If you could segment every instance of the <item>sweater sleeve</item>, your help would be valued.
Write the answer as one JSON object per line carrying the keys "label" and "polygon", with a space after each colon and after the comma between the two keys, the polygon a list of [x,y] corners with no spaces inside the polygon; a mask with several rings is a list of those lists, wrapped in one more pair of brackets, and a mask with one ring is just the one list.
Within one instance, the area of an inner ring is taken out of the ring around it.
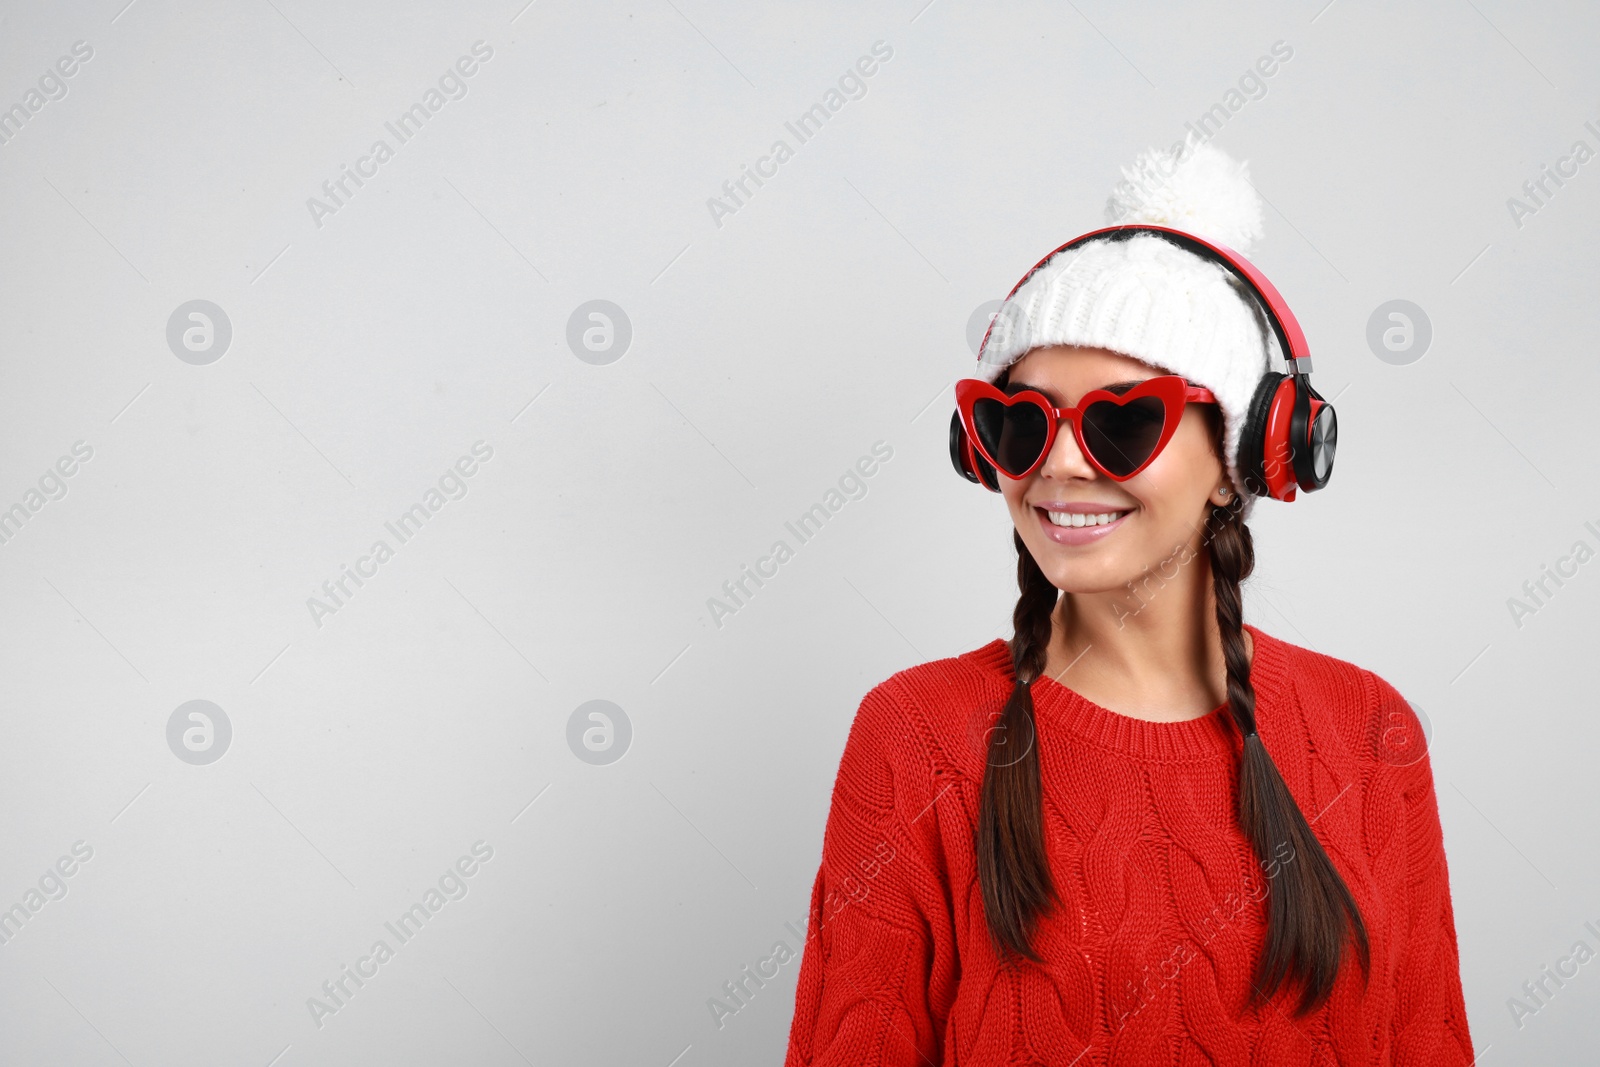
{"label": "sweater sleeve", "polygon": [[[1407,777],[1402,792],[1402,818],[1406,853],[1407,891],[1404,938],[1394,985],[1393,1062],[1396,1067],[1470,1067],[1475,1061],[1463,997],[1455,922],[1431,761],[1423,741],[1420,757],[1398,770]],[[1410,732],[1412,738],[1423,738],[1420,722],[1399,692],[1379,676],[1371,674],[1379,695],[1380,720],[1387,728]]]}
{"label": "sweater sleeve", "polygon": [[949,785],[921,754],[915,734],[885,682],[866,694],[851,728],[835,781],[819,867],[813,886],[785,1067],[935,1067],[942,1062],[945,1019],[953,1000],[957,976],[951,902],[943,870],[935,802]]}

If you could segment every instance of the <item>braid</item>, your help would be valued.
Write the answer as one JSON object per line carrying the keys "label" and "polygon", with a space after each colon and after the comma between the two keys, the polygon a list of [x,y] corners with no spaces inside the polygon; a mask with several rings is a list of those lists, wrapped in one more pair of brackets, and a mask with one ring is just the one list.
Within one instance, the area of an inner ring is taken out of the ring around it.
{"label": "braid", "polygon": [[1235,722],[1244,737],[1257,736],[1255,720],[1255,698],[1250,676],[1250,662],[1242,631],[1242,599],[1240,584],[1254,569],[1253,538],[1247,526],[1227,507],[1212,508],[1211,517],[1215,532],[1208,545],[1211,561],[1216,620],[1220,632],[1227,671],[1228,702]]}
{"label": "braid", "polygon": [[[1254,691],[1250,676],[1250,662],[1243,636],[1240,584],[1254,569],[1252,537],[1239,512],[1225,505],[1210,512],[1215,532],[1208,541],[1216,614],[1227,670],[1228,705],[1243,742],[1238,817],[1260,863],[1275,865],[1277,888],[1267,899],[1267,934],[1253,983],[1262,999],[1272,996],[1285,981],[1294,980],[1303,988],[1296,1014],[1303,1015],[1321,1006],[1329,997],[1342,960],[1347,934],[1355,938],[1364,978],[1370,973],[1369,945],[1364,923],[1352,894],[1305,819],[1257,732]],[[1290,850],[1288,858],[1274,857],[1275,850],[1286,844]]]}
{"label": "braid", "polygon": [[1053,629],[1053,615],[1059,601],[1060,591],[1050,581],[1026,547],[1019,531],[1013,529],[1013,540],[1018,553],[1017,577],[1020,595],[1013,613],[1014,636],[1010,644],[1018,679],[1025,679],[1030,683],[1043,673]]}
{"label": "braid", "polygon": [[1034,922],[1058,901],[1044,846],[1041,779],[1031,684],[1043,672],[1053,626],[1052,619],[1060,594],[1029,553],[1019,532],[1013,531],[1018,557],[1017,577],[1020,593],[1013,615],[1014,636],[1010,642],[1015,684],[988,742],[975,842],[979,879],[992,943],[1001,959],[1013,954],[1037,962],[1040,958],[1029,943]]}

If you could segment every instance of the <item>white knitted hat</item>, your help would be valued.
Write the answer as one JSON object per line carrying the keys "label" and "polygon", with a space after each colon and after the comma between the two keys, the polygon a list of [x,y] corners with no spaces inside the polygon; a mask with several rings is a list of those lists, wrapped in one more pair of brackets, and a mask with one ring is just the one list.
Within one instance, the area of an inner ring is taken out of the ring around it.
{"label": "white knitted hat", "polygon": [[[1212,389],[1224,414],[1226,469],[1247,519],[1256,498],[1245,492],[1238,462],[1240,432],[1257,385],[1270,367],[1265,316],[1253,294],[1224,267],[1150,233],[1120,239],[1098,238],[1050,257],[999,309],[979,354],[978,376],[993,383],[1005,368],[1036,347],[1061,344],[1103,348],[1137,358]],[[1149,223],[1184,230],[1245,255],[1262,233],[1262,203],[1248,177],[1248,166],[1193,135],[1170,150],[1150,149],[1140,154],[1106,203],[1106,224]]]}

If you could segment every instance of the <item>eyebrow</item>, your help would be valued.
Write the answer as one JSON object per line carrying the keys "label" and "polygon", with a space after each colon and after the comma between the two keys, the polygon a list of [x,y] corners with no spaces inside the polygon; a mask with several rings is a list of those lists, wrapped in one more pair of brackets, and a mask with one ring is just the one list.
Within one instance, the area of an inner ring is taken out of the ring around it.
{"label": "eyebrow", "polygon": [[[1023,382],[1008,382],[1002,391],[1007,395],[1014,395],[1018,392],[1026,390],[1040,393],[1047,397],[1055,406],[1062,406],[1060,399],[1049,387]],[[1096,387],[1113,392],[1129,389],[1148,379],[1133,379]]]}

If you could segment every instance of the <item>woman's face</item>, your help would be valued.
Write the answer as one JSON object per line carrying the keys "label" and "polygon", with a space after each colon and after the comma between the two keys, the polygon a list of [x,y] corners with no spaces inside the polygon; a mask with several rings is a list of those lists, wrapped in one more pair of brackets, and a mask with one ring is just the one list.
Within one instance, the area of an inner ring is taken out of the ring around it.
{"label": "woman's face", "polygon": [[[999,473],[1001,490],[1026,547],[1055,586],[1071,593],[1091,593],[1121,589],[1165,564],[1166,574],[1198,552],[1209,506],[1233,502],[1218,491],[1227,479],[1212,442],[1211,429],[1199,405],[1189,403],[1172,438],[1155,459],[1135,477],[1120,483],[1102,474],[1083,457],[1070,426],[1064,421],[1045,460],[1033,473],[1018,481]],[[1105,349],[1052,345],[1034,349],[1010,366],[1008,377],[998,385],[1009,394],[1024,385],[1050,397],[1058,407],[1073,407],[1088,390],[1137,381],[1169,372]],[[1050,517],[1076,512],[1112,513],[1116,521],[1095,528],[1096,535],[1085,540],[1089,527],[1062,534]]]}

